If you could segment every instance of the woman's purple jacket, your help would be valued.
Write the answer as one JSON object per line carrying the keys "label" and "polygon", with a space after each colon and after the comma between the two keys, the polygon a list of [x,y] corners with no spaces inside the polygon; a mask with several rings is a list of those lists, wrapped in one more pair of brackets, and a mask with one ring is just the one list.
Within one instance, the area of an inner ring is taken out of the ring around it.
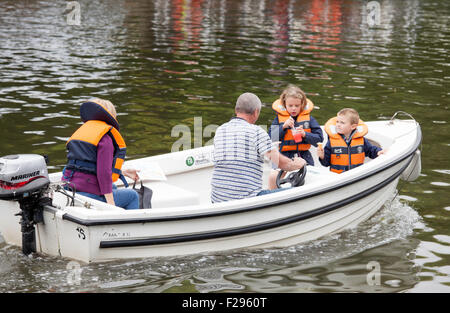
{"label": "woman's purple jacket", "polygon": [[[97,148],[97,175],[89,174],[76,171],[70,179],[70,183],[76,188],[76,191],[87,192],[92,194],[101,195],[107,194],[112,192],[112,166],[114,150],[114,146],[111,137],[105,134],[99,142]],[[72,170],[65,169],[65,177],[70,177],[72,173]],[[62,181],[68,181],[64,177]]]}

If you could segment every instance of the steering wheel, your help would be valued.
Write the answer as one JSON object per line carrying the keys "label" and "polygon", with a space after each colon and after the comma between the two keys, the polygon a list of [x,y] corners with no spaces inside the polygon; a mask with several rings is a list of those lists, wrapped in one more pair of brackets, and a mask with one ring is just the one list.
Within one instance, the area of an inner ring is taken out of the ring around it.
{"label": "steering wheel", "polygon": [[304,185],[305,181],[306,171],[307,173],[306,165],[300,169],[296,172],[289,174],[287,178],[281,179],[281,177],[285,172],[284,170],[280,170],[277,176],[276,181],[277,188],[281,188],[281,184],[282,185],[286,183],[290,183],[292,187],[296,187]]}

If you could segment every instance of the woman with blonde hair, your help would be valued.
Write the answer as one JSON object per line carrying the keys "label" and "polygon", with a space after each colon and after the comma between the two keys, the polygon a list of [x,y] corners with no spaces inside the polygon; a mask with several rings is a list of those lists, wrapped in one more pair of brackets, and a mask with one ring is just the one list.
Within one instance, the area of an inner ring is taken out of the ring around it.
{"label": "woman with blonde hair", "polygon": [[136,181],[139,177],[136,170],[132,169],[122,170],[122,165],[125,159],[126,149],[126,144],[119,131],[116,109],[110,101],[98,98],[94,98],[83,103],[80,108],[80,113],[83,124],[69,139],[66,146],[68,151],[67,157],[68,161],[63,171],[63,181],[68,182],[70,187],[78,193],[88,197],[127,209],[139,209],[139,197],[136,191],[132,189],[118,189],[113,183],[120,178],[128,188],[124,175]]}

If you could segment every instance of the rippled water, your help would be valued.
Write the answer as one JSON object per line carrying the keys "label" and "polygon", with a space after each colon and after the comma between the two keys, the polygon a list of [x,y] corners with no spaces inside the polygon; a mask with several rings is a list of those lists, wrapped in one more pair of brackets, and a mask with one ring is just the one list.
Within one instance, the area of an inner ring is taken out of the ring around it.
{"label": "rippled water", "polygon": [[[338,291],[391,292],[400,291],[413,287],[420,279],[416,276],[422,266],[414,261],[416,249],[420,243],[419,239],[410,238],[414,230],[424,228],[420,217],[414,209],[394,199],[393,205],[388,205],[368,221],[350,230],[315,241],[287,248],[283,248],[248,251],[244,250],[231,253],[212,254],[173,258],[156,258],[85,265],[80,266],[80,285],[71,283],[72,268],[68,268],[68,261],[50,257],[24,258],[19,249],[7,246],[0,250],[0,260],[5,260],[0,266],[0,289],[4,286],[6,290],[20,292],[30,291],[51,292],[55,291],[88,292],[92,291],[111,292],[121,291],[134,292],[225,292],[235,291],[256,292],[323,292]],[[383,283],[378,286],[367,285],[368,262],[378,262],[383,270]]]}
{"label": "rippled water", "polygon": [[[0,126],[4,135],[1,140],[0,155],[31,152],[50,155],[51,171],[61,170],[65,162],[65,142],[80,122],[78,112],[81,101],[93,96],[107,98],[116,104],[130,159],[169,152],[173,143],[179,138],[170,134],[175,125],[188,125],[194,134],[194,117],[201,117],[202,127],[227,121],[233,114],[235,100],[244,90],[256,93],[264,103],[258,125],[269,125],[274,116],[270,105],[288,83],[299,84],[318,108],[314,116],[321,124],[343,107],[356,107],[364,120],[388,119],[398,110],[409,112],[420,122],[424,136],[422,148],[422,176],[414,183],[399,183],[399,196],[369,220],[356,228],[328,238],[284,249],[250,251],[186,257],[126,261],[81,266],[81,285],[68,283],[68,260],[49,257],[23,258],[19,249],[0,243],[0,292],[36,291],[171,292],[187,291],[326,292],[334,291],[389,292],[450,291],[449,176],[449,49],[450,35],[449,30],[450,2],[428,0],[380,0],[380,24],[372,26],[367,23],[366,1],[322,0],[290,1],[264,0],[80,1],[80,25],[68,25],[67,16],[73,12],[64,2],[21,0],[5,0],[0,3]],[[367,281],[368,263],[377,261],[381,269],[381,284],[372,286]],[[211,138],[211,133],[204,132],[203,145]]]}

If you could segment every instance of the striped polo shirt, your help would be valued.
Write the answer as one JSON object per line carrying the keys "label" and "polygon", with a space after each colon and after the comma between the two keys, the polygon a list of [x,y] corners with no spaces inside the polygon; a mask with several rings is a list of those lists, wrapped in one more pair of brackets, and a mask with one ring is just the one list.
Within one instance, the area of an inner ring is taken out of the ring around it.
{"label": "striped polo shirt", "polygon": [[234,117],[228,122],[217,128],[214,140],[214,167],[212,179],[212,183],[211,200],[213,203],[256,196],[262,189],[262,182],[264,158],[264,154],[274,148],[271,140],[267,133],[259,126],[249,123],[242,118]]}

